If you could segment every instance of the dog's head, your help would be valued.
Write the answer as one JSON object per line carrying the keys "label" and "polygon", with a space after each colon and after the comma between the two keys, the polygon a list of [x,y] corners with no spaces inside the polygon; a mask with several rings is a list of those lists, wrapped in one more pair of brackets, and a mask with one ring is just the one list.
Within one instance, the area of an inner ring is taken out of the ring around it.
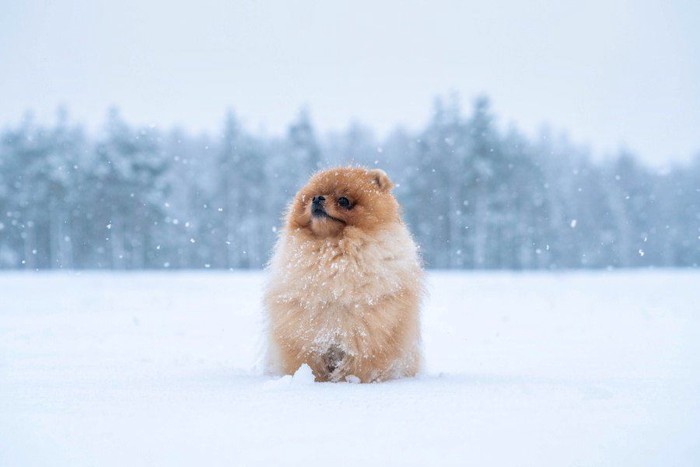
{"label": "dog's head", "polygon": [[358,228],[365,232],[370,233],[399,220],[399,205],[391,193],[393,185],[385,172],[379,169],[349,168],[336,168],[320,172],[311,177],[307,185],[298,192],[292,205],[288,220],[291,228],[298,229],[305,229],[314,236],[322,238],[342,235],[346,227],[350,226]]}

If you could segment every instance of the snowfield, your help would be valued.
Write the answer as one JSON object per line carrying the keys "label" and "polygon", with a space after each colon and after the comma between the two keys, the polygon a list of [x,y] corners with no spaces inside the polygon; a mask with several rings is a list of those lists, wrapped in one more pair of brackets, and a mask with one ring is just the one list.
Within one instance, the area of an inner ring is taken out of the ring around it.
{"label": "snowfield", "polygon": [[63,465],[317,465],[700,466],[700,271],[638,271],[585,273],[431,273],[423,315],[425,370],[421,377],[379,384],[313,383],[302,369],[294,378],[263,376],[260,365],[262,273],[0,273],[0,466]]}

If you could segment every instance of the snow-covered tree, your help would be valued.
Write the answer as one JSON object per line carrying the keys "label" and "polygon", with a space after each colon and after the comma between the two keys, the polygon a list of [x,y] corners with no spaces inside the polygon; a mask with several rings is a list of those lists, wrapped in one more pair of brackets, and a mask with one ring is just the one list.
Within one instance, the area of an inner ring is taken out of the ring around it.
{"label": "snow-covered tree", "polygon": [[343,131],[318,137],[306,110],[280,136],[252,135],[230,111],[219,136],[131,127],[113,110],[97,139],[87,135],[59,109],[57,122],[43,126],[30,117],[0,133],[0,268],[259,268],[267,261],[285,207],[314,170],[327,165],[362,164],[386,169],[397,186],[394,192],[404,208],[404,216],[418,242],[427,266],[437,268],[554,268],[672,266],[698,267],[700,258],[700,155],[694,162],[659,172],[641,164],[631,151],[622,151],[616,158],[594,163],[589,150],[546,131],[538,138],[528,138],[514,128],[502,129],[486,97],[478,98],[465,116],[455,94],[436,100],[433,113],[424,129],[398,129],[381,139],[356,122]]}
{"label": "snow-covered tree", "polygon": [[121,118],[117,110],[113,109],[109,114],[104,135],[98,143],[89,176],[93,192],[91,207],[93,211],[94,235],[104,235],[107,255],[101,259],[106,266],[117,268],[139,268],[156,266],[154,259],[157,243],[153,234],[161,229],[164,219],[164,207],[169,191],[164,174],[170,165],[159,147],[159,138],[157,132],[151,129],[132,130]]}

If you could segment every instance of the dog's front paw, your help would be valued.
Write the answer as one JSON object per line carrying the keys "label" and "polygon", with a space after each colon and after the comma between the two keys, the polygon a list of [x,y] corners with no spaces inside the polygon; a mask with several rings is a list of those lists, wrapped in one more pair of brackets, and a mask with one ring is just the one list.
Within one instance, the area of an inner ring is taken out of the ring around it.
{"label": "dog's front paw", "polygon": [[333,345],[324,353],[322,359],[325,369],[329,375],[332,374],[342,366],[342,364],[346,357],[346,353],[341,349],[337,346]]}

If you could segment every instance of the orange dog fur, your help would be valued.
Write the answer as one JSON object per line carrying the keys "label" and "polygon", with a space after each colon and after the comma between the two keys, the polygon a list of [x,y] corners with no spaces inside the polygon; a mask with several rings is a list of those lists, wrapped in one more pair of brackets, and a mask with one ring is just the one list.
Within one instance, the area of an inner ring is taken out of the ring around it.
{"label": "orange dog fur", "polygon": [[416,246],[401,218],[399,205],[391,193],[393,186],[386,173],[378,169],[337,168],[316,173],[295,197],[287,213],[285,227],[278,241],[269,267],[270,275],[264,298],[268,321],[268,370],[280,374],[293,374],[304,362],[310,366],[317,381],[341,381],[355,377],[364,383],[415,375],[421,366],[419,310],[423,288],[423,276]]}

